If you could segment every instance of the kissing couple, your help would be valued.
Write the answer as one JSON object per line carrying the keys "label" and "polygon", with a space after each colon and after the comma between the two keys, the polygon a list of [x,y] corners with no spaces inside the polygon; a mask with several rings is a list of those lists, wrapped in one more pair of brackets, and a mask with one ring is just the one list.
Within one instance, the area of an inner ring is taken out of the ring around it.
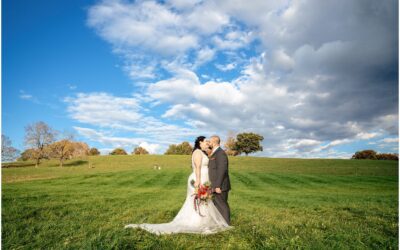
{"label": "kissing couple", "polygon": [[203,136],[196,137],[192,154],[192,172],[188,178],[186,200],[178,213],[172,221],[168,223],[154,224],[145,223],[141,224],[130,224],[125,226],[125,228],[141,228],[158,235],[162,234],[185,233],[211,234],[233,228],[230,225],[230,209],[227,201],[229,190],[231,189],[228,170],[228,158],[225,152],[220,146],[220,137],[215,135],[207,139]]}

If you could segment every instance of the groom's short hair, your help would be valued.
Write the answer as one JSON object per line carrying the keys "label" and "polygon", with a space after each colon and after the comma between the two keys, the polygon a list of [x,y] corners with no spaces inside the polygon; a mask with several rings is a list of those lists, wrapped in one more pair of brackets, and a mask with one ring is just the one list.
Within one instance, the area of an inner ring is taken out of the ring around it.
{"label": "groom's short hair", "polygon": [[220,143],[220,137],[218,135],[214,135],[209,138],[216,141],[215,142],[219,145]]}

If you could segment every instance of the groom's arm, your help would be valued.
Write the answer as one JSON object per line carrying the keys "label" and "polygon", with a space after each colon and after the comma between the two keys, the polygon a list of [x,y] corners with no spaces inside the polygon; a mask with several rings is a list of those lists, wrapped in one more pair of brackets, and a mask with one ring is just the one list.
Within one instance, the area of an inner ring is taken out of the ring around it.
{"label": "groom's arm", "polygon": [[214,186],[217,188],[223,188],[221,187],[223,179],[228,169],[228,159],[226,154],[222,151],[221,151],[216,159],[217,171],[217,175],[216,182]]}

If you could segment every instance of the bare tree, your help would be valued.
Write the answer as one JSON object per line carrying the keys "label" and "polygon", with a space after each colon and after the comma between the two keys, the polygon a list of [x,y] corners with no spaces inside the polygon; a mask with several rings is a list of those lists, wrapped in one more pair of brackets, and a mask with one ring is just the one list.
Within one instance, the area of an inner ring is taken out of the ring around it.
{"label": "bare tree", "polygon": [[2,162],[5,162],[14,161],[19,153],[19,150],[15,149],[17,148],[12,147],[12,143],[10,139],[6,136],[2,134],[1,141],[1,152]]}
{"label": "bare tree", "polygon": [[40,164],[40,160],[46,157],[47,146],[54,142],[57,132],[45,123],[41,121],[33,123],[25,127],[25,145],[30,148],[34,149],[33,157],[36,161],[35,166],[36,168]]}

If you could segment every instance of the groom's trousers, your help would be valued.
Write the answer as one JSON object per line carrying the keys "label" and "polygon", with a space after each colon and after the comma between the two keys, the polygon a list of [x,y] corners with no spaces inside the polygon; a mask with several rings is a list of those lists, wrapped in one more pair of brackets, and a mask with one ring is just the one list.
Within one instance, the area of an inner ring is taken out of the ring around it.
{"label": "groom's trousers", "polygon": [[214,203],[217,208],[226,221],[229,226],[230,224],[230,210],[228,202],[228,192],[230,191],[224,191],[219,194],[217,193],[214,194]]}

